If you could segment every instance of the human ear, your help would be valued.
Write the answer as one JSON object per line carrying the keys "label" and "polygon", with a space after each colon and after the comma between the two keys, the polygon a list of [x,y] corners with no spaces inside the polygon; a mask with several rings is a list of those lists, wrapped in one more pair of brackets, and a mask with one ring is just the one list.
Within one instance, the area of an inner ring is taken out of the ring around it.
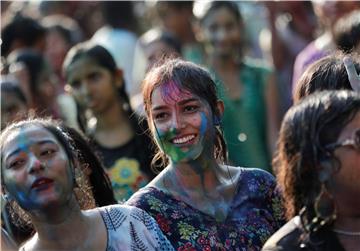
{"label": "human ear", "polygon": [[116,87],[121,88],[124,83],[124,76],[123,71],[122,69],[118,69],[115,71],[114,78]]}
{"label": "human ear", "polygon": [[221,119],[223,116],[224,111],[225,107],[224,106],[224,102],[221,100],[217,100],[216,105],[216,113],[215,115],[219,117]]}
{"label": "human ear", "polygon": [[220,126],[221,124],[221,122],[224,110],[224,106],[223,101],[219,100],[218,100],[216,104],[215,114],[213,116],[213,124],[216,126]]}

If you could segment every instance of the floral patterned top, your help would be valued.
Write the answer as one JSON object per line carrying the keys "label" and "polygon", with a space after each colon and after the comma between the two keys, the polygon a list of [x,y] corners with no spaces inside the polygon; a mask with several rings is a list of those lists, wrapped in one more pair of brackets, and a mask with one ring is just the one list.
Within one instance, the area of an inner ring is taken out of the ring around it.
{"label": "floral patterned top", "polygon": [[230,211],[225,221],[221,222],[216,221],[215,218],[200,211],[164,192],[153,187],[146,187],[141,189],[128,200],[127,204],[141,208],[146,211],[155,218],[164,234],[165,234],[176,250],[180,251],[207,250],[243,250],[245,251],[260,250],[267,239],[278,229],[285,223],[281,199],[273,176],[265,171],[253,168],[241,168],[241,173],[239,178],[237,191],[232,203]]}
{"label": "floral patterned top", "polygon": [[139,250],[174,251],[172,246],[163,234],[155,220],[144,211],[137,208],[123,205],[112,205],[99,208],[102,217],[106,227],[108,237],[106,251],[126,251]]}

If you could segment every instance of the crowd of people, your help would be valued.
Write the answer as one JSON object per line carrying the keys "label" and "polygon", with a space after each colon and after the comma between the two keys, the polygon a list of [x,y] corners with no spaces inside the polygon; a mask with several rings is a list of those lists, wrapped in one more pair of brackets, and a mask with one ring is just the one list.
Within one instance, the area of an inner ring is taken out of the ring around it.
{"label": "crowd of people", "polygon": [[[0,138],[1,174],[1,250],[169,250],[184,251],[207,250],[249,250],[357,251],[360,243],[360,174],[360,1],[266,2],[202,1],[141,1],[77,1],[1,2],[1,131]],[[258,17],[264,22],[252,22]]]}

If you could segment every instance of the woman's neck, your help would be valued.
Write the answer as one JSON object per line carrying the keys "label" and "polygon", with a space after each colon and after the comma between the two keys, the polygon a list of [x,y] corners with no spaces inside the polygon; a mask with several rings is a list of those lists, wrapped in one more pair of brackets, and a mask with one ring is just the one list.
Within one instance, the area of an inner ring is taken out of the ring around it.
{"label": "woman's neck", "polygon": [[346,251],[358,250],[358,247],[360,247],[360,217],[359,215],[352,217],[353,216],[348,216],[338,215],[334,225],[333,230],[337,235],[338,238],[341,244]]}
{"label": "woman's neck", "polygon": [[60,207],[48,211],[40,216],[37,212],[32,217],[32,221],[37,232],[32,240],[36,243],[34,246],[39,249],[55,250],[60,249],[65,249],[69,250],[74,249],[81,243],[88,241],[89,228],[91,230],[89,218],[85,216],[74,198],[67,206]]}
{"label": "woman's neck", "polygon": [[127,115],[123,109],[121,103],[117,102],[112,105],[105,111],[95,114],[95,116],[97,120],[96,126],[97,130],[107,130],[111,129],[118,128],[125,124],[129,119]]}
{"label": "woman's neck", "polygon": [[171,186],[173,191],[183,191],[188,196],[190,195],[203,197],[204,196],[210,199],[212,198],[216,199],[218,195],[217,192],[221,192],[225,187],[229,187],[229,185],[232,185],[231,176],[229,179],[229,174],[224,168],[224,166],[218,164],[215,159],[205,159],[201,160],[197,159],[197,160],[181,163],[171,163],[167,168],[167,177],[163,180],[165,188]]}
{"label": "woman's neck", "polygon": [[355,232],[360,233],[360,217],[359,215],[355,216],[346,216],[338,214],[337,218],[334,225],[334,229],[337,230],[348,232]]}
{"label": "woman's neck", "polygon": [[235,59],[234,57],[223,57],[212,55],[210,55],[209,60],[210,65],[218,72],[230,72],[237,71],[239,67],[239,63]]}

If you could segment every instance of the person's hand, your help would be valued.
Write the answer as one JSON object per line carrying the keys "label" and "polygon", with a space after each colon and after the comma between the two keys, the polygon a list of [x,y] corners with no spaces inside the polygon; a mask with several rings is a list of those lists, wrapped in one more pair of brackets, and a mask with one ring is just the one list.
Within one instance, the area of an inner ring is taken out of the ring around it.
{"label": "person's hand", "polygon": [[343,59],[344,64],[347,72],[349,81],[353,90],[359,92],[360,92],[360,72],[359,75],[356,71],[356,69],[353,62],[349,56],[345,56]]}

